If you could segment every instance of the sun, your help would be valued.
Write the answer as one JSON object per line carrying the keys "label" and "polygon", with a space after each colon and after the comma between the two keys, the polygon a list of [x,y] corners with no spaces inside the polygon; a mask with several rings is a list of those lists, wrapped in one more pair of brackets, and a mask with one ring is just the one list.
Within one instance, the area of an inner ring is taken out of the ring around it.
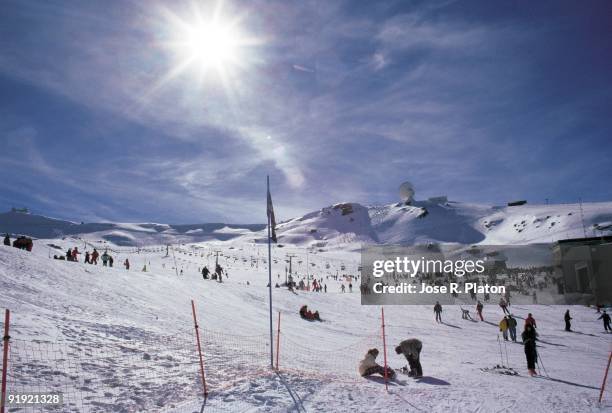
{"label": "sun", "polygon": [[234,16],[224,15],[222,8],[223,3],[219,1],[210,9],[203,9],[202,3],[192,5],[192,9],[184,17],[168,11],[164,13],[168,23],[166,31],[168,40],[163,43],[171,51],[173,65],[168,74],[162,81],[163,83],[186,72],[192,72],[201,79],[207,79],[211,81],[221,80],[224,84],[237,75],[239,70],[248,64],[250,47],[259,43],[256,39],[246,34],[241,26],[242,16]]}
{"label": "sun", "polygon": [[215,21],[209,22],[199,22],[186,28],[182,45],[185,53],[184,58],[189,61],[199,66],[203,71],[213,67],[217,70],[228,70],[229,65],[236,65],[239,61],[239,51],[241,44],[241,40],[239,34],[232,25],[226,23]]}

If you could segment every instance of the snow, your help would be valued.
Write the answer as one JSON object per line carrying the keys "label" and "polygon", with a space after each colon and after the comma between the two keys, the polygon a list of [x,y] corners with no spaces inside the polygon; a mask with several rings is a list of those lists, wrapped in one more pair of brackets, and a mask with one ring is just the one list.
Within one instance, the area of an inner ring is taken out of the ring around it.
{"label": "snow", "polygon": [[[303,245],[273,247],[273,282],[284,281],[285,253],[295,254],[293,269],[300,276],[308,272],[324,279],[329,293],[290,292],[282,288],[274,289],[274,328],[281,311],[280,377],[269,370],[267,268],[263,261],[268,247],[239,239],[178,245],[182,235],[175,235],[174,254],[166,255],[165,245],[146,244],[148,232],[130,232],[141,249],[112,245],[115,269],[48,258],[72,246],[83,245],[79,238],[54,238],[37,240],[31,253],[0,245],[0,307],[12,309],[13,368],[19,367],[20,346],[39,346],[41,358],[33,349],[20,371],[8,370],[36,388],[57,385],[76,403],[74,411],[200,411],[201,404],[190,301],[194,298],[201,327],[210,395],[205,409],[231,411],[297,411],[295,399],[304,411],[345,412],[468,411],[593,412],[612,411],[612,397],[608,390],[600,407],[597,402],[612,335],[606,335],[594,309],[571,305],[574,333],[563,332],[564,306],[511,305],[520,325],[529,311],[537,318],[542,362],[550,377],[528,378],[522,344],[501,343],[501,362],[497,323],[503,317],[500,307],[485,304],[485,322],[462,320],[459,306],[443,308],[444,324],[435,324],[431,306],[386,306],[385,311],[389,364],[397,368],[407,363],[392,351],[400,340],[415,336],[423,341],[422,361],[425,377],[417,381],[402,375],[389,385],[388,394],[380,379],[363,379],[357,375],[357,363],[369,347],[382,348],[379,306],[361,306],[357,287],[350,293],[340,293],[340,283],[324,277],[338,273],[356,274],[359,255],[338,243],[333,251],[307,253]],[[223,283],[203,279],[197,270],[203,265],[214,266],[214,251],[220,251],[220,262],[230,273]],[[321,312],[324,323],[301,321],[297,313],[302,303]],[[325,233],[335,240],[351,223],[332,211],[326,218],[338,230]],[[520,372],[520,376],[507,376],[481,370],[502,363]],[[524,209],[520,212],[504,211],[506,221],[525,215],[541,216],[543,210]],[[53,354],[81,363],[55,361],[48,367]],[[133,265],[129,272],[120,265],[126,257]],[[398,210],[386,211],[391,220]],[[316,223],[304,222],[305,229]],[[324,218],[315,214],[310,220]],[[360,224],[367,222],[362,213]],[[473,310],[473,303],[463,305]]]}
{"label": "snow", "polygon": [[[514,304],[510,308],[520,322],[531,311],[538,322],[543,377],[528,378],[522,344],[498,342],[498,323],[503,313],[498,306],[485,303],[485,322],[462,320],[459,306],[446,306],[443,313],[444,324],[435,324],[431,306],[385,306],[387,350],[390,366],[398,368],[407,363],[392,350],[401,340],[415,336],[424,342],[422,359],[425,375],[420,381],[401,375],[385,391],[382,379],[363,379],[357,373],[357,364],[370,347],[382,348],[380,306],[361,306],[356,280],[352,292],[341,293],[342,274],[357,274],[362,244],[435,242],[475,244],[534,244],[534,263],[545,244],[559,239],[611,234],[612,203],[597,203],[500,207],[438,200],[376,206],[348,203],[336,204],[278,224],[279,244],[273,246],[273,284],[284,282],[287,254],[293,254],[292,268],[297,281],[307,274],[323,278],[328,293],[293,292],[274,287],[274,329],[281,312],[280,375],[269,369],[267,250],[264,226],[225,224],[92,223],[82,224],[35,215],[15,213],[0,214],[0,231],[35,237],[32,253],[0,245],[0,307],[12,310],[12,336],[9,390],[61,389],[71,405],[64,410],[77,412],[195,412],[203,407],[190,301],[196,302],[210,394],[205,410],[236,411],[338,411],[343,412],[468,411],[593,412],[612,411],[612,397],[608,389],[601,406],[596,402],[612,342],[593,308]],[[114,256],[115,268],[52,259],[76,245],[82,253],[97,248]],[[213,269],[216,252],[228,276],[222,283],[202,279],[199,272],[204,264]],[[324,322],[307,322],[299,318],[298,309],[303,303],[320,312]],[[563,332],[563,313],[569,307],[575,332]],[[496,374],[494,367],[500,364],[514,368],[519,376]],[[127,257],[132,265],[128,272],[121,265]],[[473,301],[462,304],[475,315]]]}
{"label": "snow", "polygon": [[367,207],[352,203],[353,213],[344,215],[332,206],[288,221],[280,225],[277,232],[280,242],[310,246],[350,249],[352,243],[408,244],[434,242],[473,244],[506,245],[548,243],[561,239],[595,236],[612,234],[612,202],[551,205],[526,205],[511,207],[503,207],[455,202],[414,201],[410,206],[402,203]]}

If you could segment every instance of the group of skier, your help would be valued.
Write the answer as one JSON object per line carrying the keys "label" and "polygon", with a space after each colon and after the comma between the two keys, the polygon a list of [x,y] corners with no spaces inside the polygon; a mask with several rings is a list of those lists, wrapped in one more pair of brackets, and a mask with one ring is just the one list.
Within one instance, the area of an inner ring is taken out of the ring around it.
{"label": "group of skier", "polygon": [[[529,313],[524,322],[524,329],[521,335],[527,362],[528,371],[531,376],[536,375],[535,365],[538,359],[536,342],[538,335],[536,331],[537,327],[536,321],[531,312]],[[509,301],[509,296],[507,301],[502,297],[500,300],[499,305],[503,312],[504,316],[498,325],[503,337],[505,341],[511,340],[517,342],[517,321],[508,309]],[[604,310],[599,319],[603,320],[604,330],[612,333],[611,316]],[[437,301],[433,309],[435,316],[436,322],[442,323],[442,305]],[[571,322],[572,318],[569,309],[564,313],[565,331],[571,332]],[[481,321],[484,321],[483,312],[484,305],[479,300],[475,308]],[[472,320],[468,310],[461,307],[462,314],[462,318]],[[600,311],[599,306],[596,310]]]}
{"label": "group of skier", "polygon": [[[97,265],[100,258],[103,267],[113,267],[114,263],[114,259],[106,250],[101,256],[95,247],[92,252],[87,251],[85,252],[84,261],[85,264]],[[78,255],[83,254],[78,250],[79,247],[69,248],[64,255],[54,255],[53,257],[54,259],[70,261],[71,262],[79,262]],[[128,258],[126,258],[123,264],[126,270],[130,270],[130,263]]]}

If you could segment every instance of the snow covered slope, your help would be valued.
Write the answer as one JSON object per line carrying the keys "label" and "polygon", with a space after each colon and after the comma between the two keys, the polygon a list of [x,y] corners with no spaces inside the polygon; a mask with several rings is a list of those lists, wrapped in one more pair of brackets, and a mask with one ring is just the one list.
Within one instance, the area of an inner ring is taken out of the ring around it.
{"label": "snow covered slope", "polygon": [[[273,283],[284,278],[285,253],[297,254],[293,265],[297,280],[308,273],[324,280],[328,293],[274,289],[274,315],[281,311],[280,376],[269,371],[267,273],[265,246],[235,241],[175,246],[175,254],[166,255],[164,245],[139,250],[114,247],[116,268],[53,260],[44,244],[53,244],[64,250],[81,242],[74,238],[38,240],[32,253],[0,245],[0,307],[12,310],[10,388],[64,391],[73,406],[61,411],[114,412],[200,411],[198,373],[190,300],[195,299],[201,328],[210,396],[203,411],[299,411],[342,412],[449,412],[612,412],[612,393],[605,393],[603,406],[597,405],[598,390],[612,342],[592,308],[570,307],[575,333],[563,332],[563,306],[510,306],[520,322],[531,311],[538,322],[542,374],[550,377],[527,378],[522,344],[500,342],[497,324],[503,314],[496,305],[485,305],[485,322],[462,320],[459,307],[444,307],[443,324],[435,324],[430,306],[385,307],[389,364],[397,368],[407,363],[392,350],[402,338],[417,337],[423,341],[422,361],[425,377],[417,380],[402,376],[390,383],[388,394],[380,380],[359,378],[356,364],[369,347],[382,348],[379,307],[361,306],[357,287],[350,293],[340,293],[340,285],[349,281],[330,279],[344,265],[347,274],[354,274],[358,264],[355,253],[311,253],[307,262],[303,247],[273,248]],[[214,266],[216,250],[229,276],[221,283],[203,279],[198,271],[203,265]],[[324,323],[302,321],[296,312],[303,303],[321,312]],[[515,369],[520,375],[510,376],[484,371],[502,363]],[[133,265],[129,272],[119,266],[127,257]]]}
{"label": "snow covered slope", "polygon": [[116,245],[135,246],[181,242],[195,242],[213,240],[227,240],[243,235],[262,230],[264,226],[250,224],[244,225],[213,223],[181,225],[174,225],[151,223],[78,223],[31,214],[15,212],[0,213],[0,233],[20,234],[38,238],[59,238],[64,236],[79,235],[84,239],[90,241],[107,241]]}
{"label": "snow covered slope", "polygon": [[[412,205],[396,204],[366,207],[356,203],[340,203],[279,223],[277,229],[280,243],[296,245],[354,250],[364,243],[383,243],[406,244],[429,242],[476,244],[514,244],[547,243],[562,239],[612,234],[612,202],[575,204],[541,205],[526,205],[510,207],[502,207],[454,202],[415,201]],[[10,212],[0,215],[0,232],[29,235],[39,238],[55,238],[70,235],[78,235],[86,241],[104,241],[123,246],[137,246],[209,241],[226,241],[239,238],[244,242],[265,241],[266,234],[264,225],[212,224],[172,225],[148,223],[131,224],[123,223],[95,223],[81,224],[28,214]]]}
{"label": "snow covered slope", "polygon": [[[353,242],[408,244],[428,242],[443,242],[473,244],[521,244],[553,242],[560,239],[583,237],[586,231],[587,236],[612,234],[612,203],[586,203],[581,206],[577,204],[547,205],[526,205],[510,207],[496,207],[455,202],[436,203],[427,201],[418,201],[410,205],[399,204],[365,207],[358,204],[340,204],[288,221],[279,226],[278,231],[280,242],[335,246]],[[341,205],[350,205],[352,212],[347,210],[343,214]]]}

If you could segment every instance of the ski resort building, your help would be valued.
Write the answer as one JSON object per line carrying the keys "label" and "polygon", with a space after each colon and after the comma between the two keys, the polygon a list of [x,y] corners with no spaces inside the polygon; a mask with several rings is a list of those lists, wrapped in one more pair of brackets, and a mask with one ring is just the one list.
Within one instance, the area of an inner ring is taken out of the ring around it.
{"label": "ski resort building", "polygon": [[581,302],[585,304],[612,304],[612,236],[600,237],[559,240],[553,247],[553,258],[556,279],[561,280],[562,292],[566,295],[566,299],[576,302]]}

